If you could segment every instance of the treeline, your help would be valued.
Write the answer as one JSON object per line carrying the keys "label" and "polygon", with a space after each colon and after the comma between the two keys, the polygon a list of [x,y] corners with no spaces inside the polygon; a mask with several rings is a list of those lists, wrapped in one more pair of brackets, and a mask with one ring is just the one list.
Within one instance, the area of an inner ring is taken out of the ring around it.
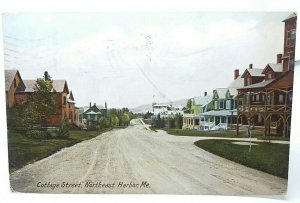
{"label": "treeline", "polygon": [[112,108],[107,110],[107,116],[103,116],[101,117],[97,120],[92,122],[91,125],[88,126],[88,130],[96,130],[108,128],[112,127],[127,126],[129,125],[130,121],[133,117],[132,111],[131,113],[128,108],[116,109],[117,108]]}
{"label": "treeline", "polygon": [[160,115],[159,115],[155,118],[156,117],[152,117],[151,121],[151,125],[156,128],[163,128],[178,129],[182,129],[183,123],[183,119],[182,115],[177,115],[176,113],[176,115],[168,117],[162,117],[162,119]]}

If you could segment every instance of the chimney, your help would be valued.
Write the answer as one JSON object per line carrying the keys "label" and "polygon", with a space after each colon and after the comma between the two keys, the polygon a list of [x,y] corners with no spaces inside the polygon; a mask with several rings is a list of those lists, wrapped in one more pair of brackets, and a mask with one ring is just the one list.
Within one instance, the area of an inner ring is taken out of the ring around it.
{"label": "chimney", "polygon": [[94,103],[94,106],[96,106],[96,103]]}
{"label": "chimney", "polygon": [[253,68],[253,64],[249,64],[249,69],[252,69]]}
{"label": "chimney", "polygon": [[207,96],[207,92],[204,92],[204,96]]}
{"label": "chimney", "polygon": [[107,102],[105,100],[105,109],[107,109]]}
{"label": "chimney", "polygon": [[239,76],[239,69],[235,69],[234,72],[234,80],[236,80]]}
{"label": "chimney", "polygon": [[90,101],[89,106],[91,109],[91,103]]}
{"label": "chimney", "polygon": [[44,74],[44,80],[48,80],[49,79],[49,75],[47,71],[45,71]]}
{"label": "chimney", "polygon": [[277,54],[277,64],[280,64],[282,61],[282,54]]}

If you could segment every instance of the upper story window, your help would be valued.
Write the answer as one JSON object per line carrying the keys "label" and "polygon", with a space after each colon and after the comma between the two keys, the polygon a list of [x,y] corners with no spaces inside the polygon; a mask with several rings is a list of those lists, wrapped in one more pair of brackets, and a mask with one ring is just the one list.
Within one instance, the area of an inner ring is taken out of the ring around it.
{"label": "upper story window", "polygon": [[13,82],[14,84],[14,88],[18,87],[17,86],[17,83],[15,78]]}
{"label": "upper story window", "polygon": [[218,109],[218,101],[215,101],[214,104],[214,108],[217,109]]}
{"label": "upper story window", "polygon": [[287,32],[287,46],[292,47],[296,46],[295,45],[296,35],[296,30],[291,30]]}
{"label": "upper story window", "polygon": [[294,56],[290,56],[289,61],[289,70],[294,70],[294,63],[295,61]]}
{"label": "upper story window", "polygon": [[279,103],[282,104],[283,102],[283,98],[284,98],[282,94],[280,94],[279,97]]}
{"label": "upper story window", "polygon": [[228,100],[226,102],[226,109],[231,109],[231,102],[232,101]]}
{"label": "upper story window", "polygon": [[270,71],[267,75],[267,79],[272,79],[273,77],[273,75]]}
{"label": "upper story window", "polygon": [[251,85],[251,77],[247,77],[246,82],[247,87],[249,85]]}
{"label": "upper story window", "polygon": [[224,101],[222,99],[219,103],[220,106],[219,107],[220,109],[224,109]]}
{"label": "upper story window", "polygon": [[260,95],[258,93],[256,96],[256,102],[259,102],[260,100]]}
{"label": "upper story window", "polygon": [[66,105],[67,101],[67,99],[65,95],[63,98],[63,104]]}

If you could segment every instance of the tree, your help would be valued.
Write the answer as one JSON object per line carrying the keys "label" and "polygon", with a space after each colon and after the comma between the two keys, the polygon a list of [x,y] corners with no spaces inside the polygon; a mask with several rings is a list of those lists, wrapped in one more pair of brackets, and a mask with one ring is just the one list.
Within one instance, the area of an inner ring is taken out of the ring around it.
{"label": "tree", "polygon": [[98,122],[99,126],[100,127],[98,128],[103,129],[107,127],[107,123],[108,123],[106,118],[104,117],[100,117],[99,122],[98,120],[99,124]]}
{"label": "tree", "polygon": [[185,113],[191,113],[192,103],[192,99],[188,99],[186,106],[186,110]]}
{"label": "tree", "polygon": [[111,118],[111,122],[112,126],[118,126],[119,122],[119,120],[117,116],[115,115],[114,114]]}
{"label": "tree", "polygon": [[130,118],[128,113],[124,113],[122,117],[123,117],[122,120],[124,125],[128,126],[130,121]]}
{"label": "tree", "polygon": [[26,103],[26,115],[29,120],[30,118],[30,122],[31,126],[38,124],[42,126],[46,124],[47,119],[48,119],[56,113],[55,95],[55,90],[53,90],[53,83],[49,75],[45,78],[39,78],[37,79],[35,84],[34,91],[29,97]]}

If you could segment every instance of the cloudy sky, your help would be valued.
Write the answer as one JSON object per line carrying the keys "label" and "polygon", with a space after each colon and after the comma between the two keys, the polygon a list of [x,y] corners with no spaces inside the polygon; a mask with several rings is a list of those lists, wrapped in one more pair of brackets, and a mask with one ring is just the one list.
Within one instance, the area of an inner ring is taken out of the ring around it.
{"label": "cloudy sky", "polygon": [[213,89],[220,87],[226,87],[233,79],[234,69],[239,68],[241,73],[251,62],[255,68],[264,68],[267,63],[276,63],[276,54],[283,52],[283,34],[284,24],[282,20],[289,16],[288,12],[237,12],[233,13],[191,12],[154,12],[150,13],[132,12],[110,13],[41,13],[29,14],[11,13],[3,16],[4,50],[4,64],[6,69],[14,68],[19,70],[23,79],[33,79],[43,76],[43,72],[47,70],[53,79],[66,79],[69,87],[72,91],[78,106],[86,106],[90,102],[104,105],[105,100],[110,107],[133,107],[154,102],[167,102],[202,95],[205,91],[211,94]]}

